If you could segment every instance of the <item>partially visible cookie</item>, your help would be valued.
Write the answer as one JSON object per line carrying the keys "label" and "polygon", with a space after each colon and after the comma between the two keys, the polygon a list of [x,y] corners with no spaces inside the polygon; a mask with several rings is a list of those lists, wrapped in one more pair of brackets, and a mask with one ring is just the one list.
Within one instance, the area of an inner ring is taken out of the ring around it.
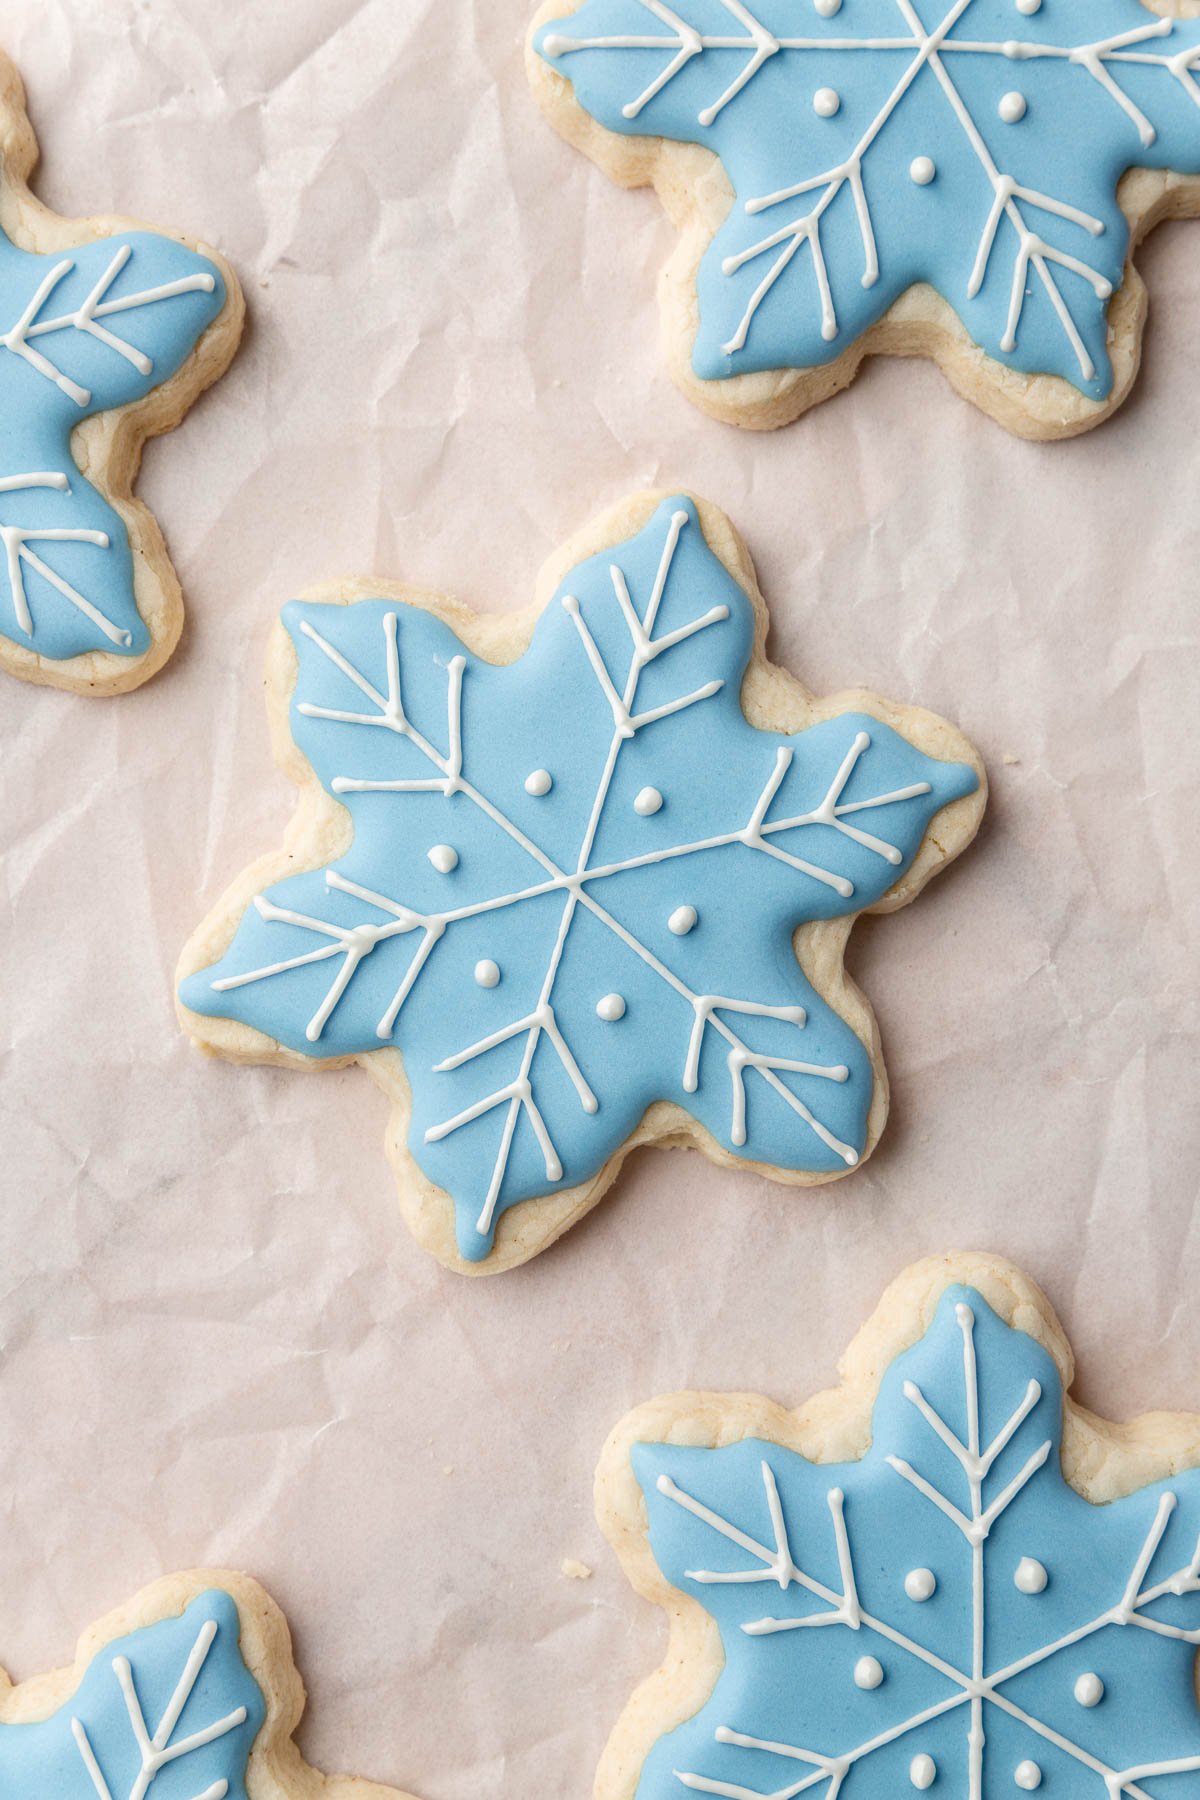
{"label": "partially visible cookie", "polygon": [[288,607],[270,655],[268,690],[277,757],[302,796],[283,850],[247,869],[193,936],[181,959],[181,1020],[199,1047],[232,1060],[314,1069],[359,1059],[394,1103],[389,1141],[406,1218],[422,1243],[454,1269],[488,1273],[528,1260],[596,1204],[637,1144],[696,1145],[713,1158],[805,1185],[846,1174],[873,1151],[888,1111],[878,1026],[842,962],[853,918],[903,906],[975,836],[986,797],[979,757],[958,731],[933,715],[856,689],[821,701],[765,659],[766,612],[746,549],[719,510],[687,496],[633,495],[566,545],[542,574],[535,606],[523,616],[482,618],[446,599],[383,584],[345,583]]}
{"label": "partially visible cookie", "polygon": [[892,1285],[843,1358],[841,1385],[790,1412],[757,1395],[681,1393],[642,1405],[616,1428],[602,1456],[596,1483],[597,1513],[635,1588],[667,1610],[672,1636],[662,1667],[639,1688],[612,1736],[596,1778],[596,1800],[672,1800],[689,1791],[747,1800],[812,1793],[819,1800],[891,1800],[915,1790],[972,1799],[1045,1789],[1046,1795],[1180,1799],[1200,1791],[1200,1719],[1194,1675],[1200,1616],[1200,1416],[1158,1413],[1112,1425],[1071,1402],[1072,1353],[1046,1298],[1017,1268],[992,1255],[949,1255],[915,1264]]}
{"label": "partially visible cookie", "polygon": [[35,682],[90,694],[126,692],[151,676],[170,656],[183,626],[182,596],[158,524],[132,491],[145,439],[176,427],[200,392],[224,372],[240,340],[245,305],[233,270],[217,252],[184,236],[160,234],[116,216],[63,219],[34,199],[27,184],[38,155],[18,73],[0,53],[0,668]]}
{"label": "partially visible cookie", "polygon": [[17,1800],[243,1800],[412,1800],[398,1791],[348,1776],[326,1776],[306,1765],[292,1740],[306,1701],[284,1616],[256,1582],[228,1571],[193,1571],[160,1579],[83,1634],[74,1665],[12,1686],[0,1670],[0,1792]]}
{"label": "partially visible cookie", "polygon": [[787,423],[848,384],[871,353],[932,357],[958,391],[1021,437],[1067,438],[1100,423],[1124,400],[1137,373],[1148,300],[1132,254],[1155,222],[1200,211],[1200,21],[1190,0],[977,0],[544,0],[530,36],[529,69],[535,94],[553,125],[623,185],[653,184],[682,237],[659,288],[667,352],[675,379],[696,403],[721,420],[764,430]]}

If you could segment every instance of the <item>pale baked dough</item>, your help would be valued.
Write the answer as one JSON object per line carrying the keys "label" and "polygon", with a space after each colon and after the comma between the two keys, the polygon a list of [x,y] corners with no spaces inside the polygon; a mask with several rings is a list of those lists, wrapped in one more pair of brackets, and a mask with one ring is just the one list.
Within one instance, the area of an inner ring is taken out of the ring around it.
{"label": "pale baked dough", "polygon": [[193,1570],[159,1579],[93,1625],[80,1638],[74,1664],[13,1686],[0,1668],[0,1725],[30,1723],[46,1719],[70,1699],[93,1660],[109,1643],[140,1629],[180,1615],[193,1600],[210,1589],[224,1590],[236,1604],[240,1625],[240,1655],[263,1695],[267,1715],[251,1750],[246,1777],[248,1800],[413,1800],[413,1796],[357,1777],[322,1774],[305,1763],[292,1739],[305,1707],[305,1690],[293,1661],[290,1633],[282,1612],[257,1582],[242,1574],[219,1570]]}
{"label": "pale baked dough", "polygon": [[[675,1103],[657,1101],[592,1181],[520,1204],[501,1215],[493,1251],[483,1262],[466,1262],[455,1247],[453,1201],[427,1178],[406,1147],[411,1098],[399,1052],[388,1048],[349,1058],[320,1059],[300,1055],[241,1022],[204,1017],[179,1004],[182,1025],[199,1049],[232,1060],[310,1070],[361,1062],[393,1104],[386,1145],[396,1174],[402,1215],[420,1243],[448,1267],[469,1274],[493,1274],[522,1263],[548,1246],[600,1200],[631,1150],[643,1144],[694,1145],[720,1165],[753,1170],[791,1185],[807,1186],[840,1177],[788,1171],[734,1157]],[[859,689],[816,700],[794,677],[766,660],[768,616],[748,551],[729,520],[716,507],[693,496],[707,542],[749,597],[755,614],[755,645],[740,696],[746,718],[764,731],[793,732],[846,709],[870,714],[897,730],[930,757],[969,764],[978,774],[979,788],[937,813],[910,869],[870,912],[889,913],[911,901],[976,835],[986,802],[986,778],[978,753],[951,724],[919,708],[895,705]],[[280,624],[270,643],[266,681],[274,758],[301,791],[282,849],[250,865],[224,894],[183,950],[177,981],[211,965],[223,955],[252,896],[286,876],[320,866],[348,850],[352,834],[350,815],[323,789],[291,737],[287,713],[298,667],[291,641]],[[511,662],[526,650],[538,618],[564,577],[581,562],[637,533],[666,496],[653,490],[630,497],[589,525],[552,556],[539,575],[534,605],[522,613],[493,618],[473,613],[455,600],[402,585],[361,579],[313,589],[304,598],[337,605],[375,596],[425,608],[442,620],[478,655],[497,664]],[[800,927],[794,941],[797,957],[817,992],[848,1022],[870,1054],[875,1082],[863,1162],[878,1142],[888,1111],[888,1087],[878,1027],[869,1003],[846,972],[842,958],[855,915]]]}
{"label": "pale baked dough", "polygon": [[[920,283],[903,294],[873,327],[849,344],[843,355],[819,367],[755,372],[720,380],[703,380],[692,371],[692,352],[698,329],[697,271],[734,200],[732,187],[716,155],[701,146],[610,132],[580,107],[568,78],[548,65],[532,46],[541,25],[577,12],[585,0],[542,0],[527,37],[526,66],[535,97],[552,126],[622,187],[653,186],[681,239],[660,275],[659,299],[663,345],[673,379],[691,401],[715,419],[750,429],[769,430],[788,424],[850,384],[869,355],[920,356],[935,361],[957,392],[1016,435],[1033,440],[1063,440],[1091,429],[1113,414],[1127,397],[1138,373],[1148,306],[1147,289],[1133,261],[1138,247],[1153,227],[1166,219],[1200,216],[1200,179],[1171,172],[1131,169],[1122,180],[1117,196],[1131,233],[1124,277],[1107,310],[1114,386],[1105,401],[1093,401],[1060,376],[1026,374],[1005,366],[975,343],[952,308],[932,287]],[[1163,17],[1200,17],[1200,0],[1150,0],[1148,11]]]}
{"label": "pale baked dough", "polygon": [[179,640],[184,616],[182,593],[157,520],[132,492],[146,439],[176,428],[199,395],[225,372],[237,348],[244,324],[244,299],[235,273],[224,257],[207,243],[112,213],[71,219],[52,212],[30,193],[28,183],[38,158],[38,145],[27,115],[23,84],[14,64],[0,51],[0,226],[13,243],[30,252],[45,253],[77,246],[103,236],[147,230],[170,236],[217,265],[225,285],[225,304],[176,373],[139,402],[90,416],[73,431],[69,448],[78,469],[121,517],[128,534],[133,562],[135,602],[152,639],[148,650],[136,658],[98,650],[60,661],[41,657],[36,651],[0,637],[0,668],[36,683],[93,695],[111,695],[135,689],[163,667]]}
{"label": "pale baked dough", "polygon": [[1046,1296],[1018,1267],[990,1253],[950,1253],[914,1263],[892,1283],[839,1362],[840,1386],[817,1394],[792,1412],[760,1395],[684,1392],[663,1396],[635,1409],[613,1430],[600,1459],[595,1484],[596,1515],[636,1591],[666,1611],[671,1633],[662,1665],[638,1687],[609,1739],[596,1775],[595,1800],[632,1800],[644,1760],[659,1738],[696,1714],[710,1697],[724,1663],[717,1626],[698,1603],[666,1582],[649,1548],[645,1502],[630,1462],[631,1448],[640,1441],[718,1447],[753,1437],[770,1440],[819,1464],[859,1460],[870,1447],[872,1411],[883,1375],[896,1357],[926,1334],[946,1287],[960,1284],[977,1290],[1001,1320],[1036,1340],[1056,1362],[1064,1386],[1063,1474],[1087,1501],[1100,1505],[1200,1464],[1200,1415],[1151,1412],[1127,1422],[1111,1423],[1077,1406],[1068,1395],[1075,1371],[1071,1348]]}

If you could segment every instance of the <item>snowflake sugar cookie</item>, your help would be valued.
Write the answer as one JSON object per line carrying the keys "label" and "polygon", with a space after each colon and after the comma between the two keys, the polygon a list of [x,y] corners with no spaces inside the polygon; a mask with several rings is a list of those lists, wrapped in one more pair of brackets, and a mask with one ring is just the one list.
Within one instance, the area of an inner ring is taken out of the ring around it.
{"label": "snowflake sugar cookie", "polygon": [[227,1572],[195,1571],[162,1579],[90,1629],[81,1640],[75,1665],[12,1687],[0,1670],[0,1792],[17,1800],[283,1800],[411,1800],[411,1796],[350,1777],[324,1776],[304,1763],[291,1740],[304,1707],[304,1691],[293,1661],[286,1621],[265,1592],[251,1579]]}
{"label": "snowflake sugar cookie", "polygon": [[750,561],[725,518],[700,502],[639,495],[567,546],[544,576],[532,616],[487,621],[409,590],[376,599],[360,583],[286,610],[268,676],[282,760],[304,795],[285,854],[246,873],[184,952],[184,1026],[202,1047],[233,1058],[307,1066],[360,1059],[395,1102],[391,1144],[407,1219],[422,1242],[454,1267],[491,1271],[533,1256],[598,1200],[634,1143],[691,1139],[712,1155],[804,1183],[846,1173],[874,1148],[887,1108],[875,1020],[841,968],[849,920],[865,909],[890,910],[908,900],[974,836],[985,801],[978,757],[943,721],[857,693],[818,703],[760,655],[766,620]]}
{"label": "snowflake sugar cookie", "polygon": [[38,155],[18,74],[0,54],[0,590],[0,667],[35,682],[98,695],[128,691],[160,668],[178,641],[183,615],[180,589],[155,520],[131,492],[145,439],[177,425],[192,402],[228,366],[241,334],[244,302],[232,271],[216,252],[109,217],[63,220],[33,199],[26,183]]}
{"label": "snowflake sugar cookie", "polygon": [[596,1779],[598,1800],[675,1800],[693,1792],[739,1800],[890,1800],[915,1790],[979,1800],[1039,1789],[1074,1800],[1189,1800],[1200,1792],[1200,1712],[1193,1678],[1200,1618],[1200,1418],[1157,1414],[1135,1425],[1109,1426],[1064,1398],[1073,1373],[1070,1351],[1044,1296],[1012,1266],[983,1256],[934,1259],[906,1271],[846,1354],[843,1385],[792,1413],[750,1396],[679,1394],[637,1409],[612,1435],[597,1478],[598,1512],[636,1587],[672,1613],[671,1652],[618,1724]]}
{"label": "snowflake sugar cookie", "polygon": [[1130,258],[1138,242],[1158,220],[1200,212],[1200,24],[1187,0],[1147,7],[1139,0],[580,0],[574,5],[546,0],[530,37],[530,79],[552,123],[623,184],[654,183],[684,237],[662,280],[663,319],[674,373],[691,398],[717,417],[762,429],[784,424],[848,384],[869,352],[933,356],[959,391],[1021,436],[1067,437],[1095,425],[1121,404],[1137,373],[1147,296]]}

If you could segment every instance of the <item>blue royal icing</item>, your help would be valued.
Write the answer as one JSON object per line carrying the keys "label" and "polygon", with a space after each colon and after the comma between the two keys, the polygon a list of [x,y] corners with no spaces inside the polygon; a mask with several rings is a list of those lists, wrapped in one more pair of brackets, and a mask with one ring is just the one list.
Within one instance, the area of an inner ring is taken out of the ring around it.
{"label": "blue royal icing", "polygon": [[526,653],[505,668],[483,662],[427,611],[372,599],[345,606],[290,603],[283,616],[300,661],[290,729],[324,786],[351,810],[353,845],[329,866],[276,883],[247,910],[224,957],[182,983],[181,999],[197,1013],[243,1021],[303,1055],[330,1058],[400,1048],[413,1097],[408,1146],[423,1172],[453,1198],[462,1257],[483,1260],[507,1207],[593,1178],[657,1099],[675,1100],[739,1157],[823,1175],[850,1167],[864,1150],[873,1076],[868,1051],[804,977],[791,946],[798,923],[853,913],[882,899],[910,865],[936,812],[978,786],[970,767],[932,760],[875,718],[844,713],[788,737],[751,728],[738,698],[755,631],[751,601],[708,546],[690,501],[665,502],[636,536],[574,568],[544,611]]}
{"label": "blue royal icing", "polygon": [[21,249],[0,232],[0,486],[0,635],[48,660],[61,661],[90,651],[132,657],[146,653],[152,639],[135,603],[131,549],[123,520],[79,470],[70,451],[71,432],[84,418],[142,400],[177,371],[225,304],[225,287],[214,264],[167,236],[132,231],[55,254],[37,255]]}
{"label": "blue royal icing", "polygon": [[1200,1793],[1200,1718],[1192,1676],[1200,1633],[1200,1471],[1189,1471],[1103,1506],[1088,1504],[1061,1475],[1063,1391],[1055,1362],[1032,1338],[1002,1323],[975,1290],[949,1289],[926,1335],[888,1367],[875,1405],[871,1448],[859,1463],[816,1465],[774,1443],[753,1439],[715,1450],[643,1442],[631,1452],[648,1510],[650,1545],[664,1576],[717,1620],[726,1662],[710,1698],[694,1717],[660,1739],[643,1764],[636,1800],[671,1800],[689,1790],[747,1800],[812,1793],[820,1800],[889,1800],[915,1789],[988,1800],[1044,1786],[1047,1796],[1192,1800]]}
{"label": "blue royal icing", "polygon": [[871,327],[912,284],[929,282],[955,310],[976,345],[1014,370],[1061,376],[1096,402],[1111,392],[1106,306],[1123,278],[1130,231],[1116,199],[1117,182],[1131,166],[1200,174],[1200,22],[1158,18],[1135,0],[828,0],[586,0],[579,10],[538,30],[534,43],[546,62],[570,80],[582,108],[611,132],[701,143],[720,157],[736,199],[701,263],[693,371],[704,379],[830,362]]}
{"label": "blue royal icing", "polygon": [[263,1697],[240,1655],[238,1612],[230,1595],[213,1589],[196,1598],[179,1617],[164,1620],[109,1643],[94,1657],[77,1689],[51,1717],[36,1723],[0,1724],[0,1792],[14,1800],[125,1800],[126,1795],[153,1800],[246,1800],[245,1772],[252,1746],[266,1714]]}

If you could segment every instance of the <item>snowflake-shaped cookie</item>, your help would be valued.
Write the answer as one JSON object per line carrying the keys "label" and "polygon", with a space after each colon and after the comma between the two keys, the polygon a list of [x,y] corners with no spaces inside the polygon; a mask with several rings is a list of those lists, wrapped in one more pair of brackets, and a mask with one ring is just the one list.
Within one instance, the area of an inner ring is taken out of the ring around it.
{"label": "snowflake-shaped cookie", "polygon": [[1200,1793],[1200,1720],[1193,1675],[1200,1630],[1200,1472],[1200,1420],[1155,1415],[1154,1433],[1107,1426],[1063,1401],[1069,1353],[1044,1299],[1014,1269],[977,1257],[1000,1315],[975,1288],[949,1285],[946,1263],[918,1266],[898,1283],[849,1355],[847,1385],[792,1415],[744,1396],[676,1396],[631,1414],[607,1449],[598,1488],[602,1518],[637,1584],[678,1616],[672,1656],[618,1728],[596,1783],[599,1800],[673,1800],[688,1793],[761,1800],[890,1800],[914,1790],[985,1800],[1036,1789],[1075,1800],[1186,1800]]}
{"label": "snowflake-shaped cookie", "polygon": [[[363,1060],[398,1104],[394,1143],[407,1215],[424,1243],[455,1265],[507,1266],[538,1251],[601,1196],[631,1143],[690,1135],[711,1153],[805,1182],[845,1173],[873,1148],[887,1107],[873,1019],[841,972],[847,918],[903,903],[973,836],[983,805],[977,757],[947,725],[861,694],[820,706],[753,653],[758,599],[752,571],[726,520],[685,498],[640,497],[562,553],[531,638],[498,623],[486,637],[506,667],[472,652],[485,633],[458,609],[377,599],[287,607],[287,642],[271,679],[295,747],[286,766],[307,785],[302,822],[284,860],[235,889],[189,947],[181,992],[188,1030],[203,1046],[242,1060]],[[530,1204],[491,1258],[497,1226],[520,1201]]]}
{"label": "snowflake-shaped cookie", "polygon": [[[1097,423],[1120,403],[1137,372],[1146,296],[1128,256],[1157,219],[1198,211],[1200,198],[1200,21],[1134,0],[580,0],[574,7],[547,0],[531,38],[530,76],[552,123],[623,182],[654,181],[685,236],[662,287],[674,371],[692,397],[717,416],[762,427],[782,424],[849,383],[870,350],[935,356],[959,391],[1023,436],[1065,437]],[[717,176],[689,145],[711,150],[725,173]]]}
{"label": "snowflake-shaped cookie", "polygon": [[411,1796],[346,1777],[324,1777],[304,1764],[290,1741],[303,1708],[303,1689],[292,1662],[287,1624],[268,1596],[249,1578],[224,1572],[193,1572],[162,1579],[83,1636],[75,1666],[12,1688],[0,1670],[0,1792],[16,1800],[257,1800],[411,1800]]}
{"label": "snowflake-shaped cookie", "polygon": [[16,71],[0,54],[0,542],[0,667],[33,681],[90,693],[116,693],[137,686],[166,661],[178,638],[183,616],[179,587],[154,518],[131,494],[144,440],[177,424],[198,393],[224,371],[241,335],[243,304],[238,284],[223,259],[182,239],[150,232],[111,217],[73,221],[59,218],[32,197],[26,182],[38,154]]}

